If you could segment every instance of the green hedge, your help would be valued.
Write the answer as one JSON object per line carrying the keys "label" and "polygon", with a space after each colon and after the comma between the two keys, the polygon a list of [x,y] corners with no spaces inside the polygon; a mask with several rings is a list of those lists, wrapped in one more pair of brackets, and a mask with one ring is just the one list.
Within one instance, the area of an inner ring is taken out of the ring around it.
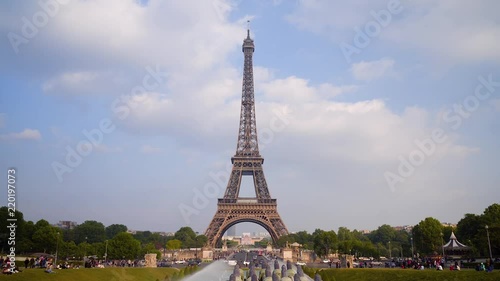
{"label": "green hedge", "polygon": [[[469,263],[462,263],[462,268],[464,268],[475,269],[478,264],[481,264],[478,262],[473,262]],[[494,269],[500,269],[500,263],[494,263]],[[485,265],[486,267],[486,264]]]}

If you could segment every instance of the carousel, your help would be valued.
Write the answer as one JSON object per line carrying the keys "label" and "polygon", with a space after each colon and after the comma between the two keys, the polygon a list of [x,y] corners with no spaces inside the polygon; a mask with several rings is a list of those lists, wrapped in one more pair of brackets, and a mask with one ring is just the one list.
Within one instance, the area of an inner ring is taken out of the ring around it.
{"label": "carousel", "polygon": [[468,255],[472,249],[468,246],[463,244],[458,241],[454,233],[452,231],[449,242],[442,246],[445,254],[448,258],[449,259],[459,259]]}

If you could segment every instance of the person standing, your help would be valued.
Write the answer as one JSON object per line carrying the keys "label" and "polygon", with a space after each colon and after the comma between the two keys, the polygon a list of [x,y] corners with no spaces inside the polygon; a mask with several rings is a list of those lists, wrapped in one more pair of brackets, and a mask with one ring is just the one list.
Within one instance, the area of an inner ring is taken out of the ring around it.
{"label": "person standing", "polygon": [[29,260],[27,256],[24,262],[25,268],[26,269],[27,269],[29,264]]}

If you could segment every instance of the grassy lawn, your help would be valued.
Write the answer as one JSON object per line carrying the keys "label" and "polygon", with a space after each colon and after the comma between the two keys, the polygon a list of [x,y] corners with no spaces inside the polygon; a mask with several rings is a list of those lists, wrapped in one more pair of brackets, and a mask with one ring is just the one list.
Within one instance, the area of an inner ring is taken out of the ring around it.
{"label": "grassy lawn", "polygon": [[56,273],[49,274],[44,272],[42,269],[32,269],[24,270],[20,273],[9,275],[0,274],[0,280],[25,281],[43,281],[47,280],[56,281],[133,281],[163,281],[166,275],[171,275],[178,270],[177,269],[169,268],[104,268],[106,269],[93,268],[87,269],[84,268],[80,269],[56,270]]}
{"label": "grassy lawn", "polygon": [[[408,269],[404,270],[400,269],[326,269],[320,271],[324,281],[384,281],[388,280],[395,281],[455,281],[467,281],[471,280],[478,281],[500,280],[500,271],[498,270],[491,273],[481,272],[477,272],[472,270],[454,271],[437,271],[428,269],[421,271]],[[59,270],[55,273],[49,274],[40,269],[29,269],[13,275],[0,275],[0,280],[25,281],[44,281],[48,280],[55,281],[157,281],[163,281],[166,276],[174,273],[178,269],[166,268],[108,268],[102,269],[95,268],[91,269],[79,269]]]}
{"label": "grassy lawn", "polygon": [[422,271],[410,269],[329,269],[320,271],[322,276],[323,281],[366,281],[384,281],[388,280],[415,281],[419,280],[424,281],[465,281],[472,280],[476,281],[489,280],[500,280],[500,271],[495,271],[490,273],[482,272],[478,272],[473,270],[451,271],[449,270],[439,271],[428,269]]}

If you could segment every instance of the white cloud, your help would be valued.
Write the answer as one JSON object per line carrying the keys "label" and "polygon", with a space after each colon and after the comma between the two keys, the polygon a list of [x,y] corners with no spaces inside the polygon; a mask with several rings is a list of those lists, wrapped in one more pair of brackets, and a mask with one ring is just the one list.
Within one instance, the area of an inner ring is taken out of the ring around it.
{"label": "white cloud", "polygon": [[253,72],[254,76],[254,80],[257,87],[261,84],[259,83],[270,81],[268,80],[274,79],[275,75],[274,71],[268,68],[258,66],[254,66]]}
{"label": "white cloud", "polygon": [[[210,1],[193,2],[185,1],[168,2],[155,0],[151,0],[144,7],[135,1],[110,0],[105,2],[97,1],[80,1],[69,6],[55,19],[57,23],[54,30],[65,42],[61,42],[90,55],[97,55],[105,61],[125,63],[130,62],[142,65],[151,65],[158,64],[191,71],[197,71],[208,68],[217,63],[229,51],[240,44],[245,25],[238,26],[227,22],[228,12],[233,9],[233,5],[226,5],[228,1],[217,0],[218,6]],[[220,7],[224,7],[222,13]]]}
{"label": "white cloud", "polygon": [[94,147],[95,151],[103,153],[116,153],[121,152],[124,150],[120,147],[111,147],[107,145],[103,144],[96,144],[98,145],[94,145]]}
{"label": "white cloud", "polygon": [[[305,157],[318,156],[360,163],[390,163],[396,161],[399,154],[407,154],[414,149],[414,140],[429,137],[432,130],[433,117],[423,108],[409,107],[403,113],[398,114],[389,109],[383,101],[377,99],[352,102],[339,102],[330,99],[345,88],[352,91],[355,86],[334,86],[330,84],[311,85],[308,81],[294,76],[282,79],[273,79],[263,83],[259,87],[261,94],[256,100],[257,119],[259,131],[263,132],[273,128],[272,121],[277,116],[286,121],[286,130],[272,133],[293,141],[289,144],[283,144],[279,148],[292,150],[294,140],[300,140],[303,146],[301,150]],[[237,76],[229,77],[225,76],[215,80],[221,82],[202,84],[194,88],[190,84],[178,89],[175,96],[157,93],[149,93],[139,97],[128,97],[127,106],[133,109],[125,124],[131,131],[166,136],[175,135],[178,142],[189,146],[196,139],[203,139],[205,145],[216,147],[233,147],[232,141],[237,129],[240,106],[239,93],[240,80]],[[211,95],[219,95],[223,98],[216,102],[198,102],[206,99],[210,99]],[[445,150],[444,156],[466,151],[462,149]],[[453,142],[449,145],[454,148]]]}
{"label": "white cloud", "polygon": [[320,95],[325,98],[338,96],[339,95],[347,93],[351,93],[357,91],[359,87],[356,85],[348,85],[336,86],[328,83],[324,83],[324,84],[319,85],[318,90],[319,95]]}
{"label": "white cloud", "polygon": [[[176,87],[175,83],[192,82],[198,77],[203,77],[224,67],[228,54],[240,50],[241,42],[245,36],[246,20],[250,15],[229,23],[229,12],[236,8],[232,2],[223,0],[194,2],[184,1],[169,2],[152,0],[143,5],[136,1],[122,1],[118,0],[100,1],[76,1],[64,7],[44,29],[44,35],[37,38],[37,48],[23,50],[24,54],[48,59],[53,56],[51,68],[44,70],[44,77],[48,77],[42,85],[44,92],[52,94],[71,95],[110,94],[116,95],[125,93],[137,85],[141,85],[146,66],[157,67],[172,75],[162,88]],[[56,39],[60,52],[54,54],[52,44]]]}
{"label": "white cloud", "polygon": [[442,57],[452,61],[466,62],[473,61],[500,61],[500,54],[497,47],[500,43],[500,23],[496,12],[500,7],[500,1],[490,0],[467,3],[458,6],[454,1],[447,0],[438,2],[430,1],[406,2],[405,10],[408,14],[404,19],[394,25],[394,29],[389,29],[384,36],[394,44],[399,44],[411,49],[416,47],[436,58]]}
{"label": "white cloud", "polygon": [[308,80],[298,78],[294,76],[291,76],[284,79],[277,79],[261,85],[261,89],[266,93],[266,98],[271,100],[280,102],[299,103],[308,102],[313,101],[317,99],[317,94],[314,88],[308,86]]}
{"label": "white cloud", "polygon": [[362,61],[358,63],[355,63],[351,65],[350,71],[354,77],[358,80],[364,81],[368,81],[375,80],[381,78],[386,75],[391,74],[394,64],[394,60],[388,58],[384,58],[376,61],[367,61],[369,62]]}
{"label": "white cloud", "polygon": [[352,29],[354,26],[359,25],[367,20],[369,15],[369,11],[384,6],[382,5],[388,1],[380,0],[368,1],[351,1],[347,2],[341,1],[319,0],[307,0],[303,1],[299,1],[296,10],[287,16],[287,20],[302,29],[309,30],[318,33],[325,33],[330,32],[334,29]]}
{"label": "white cloud", "polygon": [[294,103],[311,102],[320,99],[325,99],[334,97],[346,93],[355,92],[359,87],[355,85],[346,85],[338,86],[327,83],[323,83],[316,87],[311,87],[308,80],[292,76],[282,79],[275,79],[264,82],[257,86],[257,89],[264,92],[266,99],[277,102]]}
{"label": "white cloud", "polygon": [[82,94],[89,95],[101,91],[102,84],[105,84],[106,80],[110,80],[109,78],[110,74],[87,71],[80,71],[78,72],[68,72],[58,75],[43,83],[42,89],[45,93],[62,94]]}
{"label": "white cloud", "polygon": [[[500,2],[493,0],[470,2],[459,5],[451,0],[443,1],[401,1],[402,12],[391,16],[391,20],[387,27],[383,28],[377,38],[383,42],[401,48],[405,48],[411,52],[418,50],[425,56],[429,56],[435,61],[441,61],[445,60],[453,62],[484,61],[492,60],[500,62],[500,54],[497,50],[500,43],[500,25],[497,12],[500,8]],[[347,42],[351,43],[356,33],[355,28],[363,29],[368,22],[375,21],[371,13],[386,9],[389,1],[383,0],[367,1],[351,1],[347,2],[323,0],[314,1],[300,1],[295,11],[286,18],[297,27],[320,34],[337,42]]]}
{"label": "white cloud", "polygon": [[39,140],[41,139],[41,135],[39,131],[38,130],[30,129],[24,129],[22,132],[5,134],[0,135],[0,140],[4,140],[8,141],[15,140]]}
{"label": "white cloud", "polygon": [[[32,63],[43,71],[45,93],[74,95],[100,92],[125,94],[122,104],[131,112],[123,121],[115,115],[116,134],[124,134],[126,140],[133,141],[138,134],[146,144],[150,136],[164,136],[176,146],[177,160],[199,168],[213,160],[212,155],[228,154],[223,163],[227,164],[235,148],[241,97],[241,69],[233,67],[234,53],[242,59],[241,46],[248,16],[229,23],[229,14],[236,7],[227,1],[164,1],[152,0],[141,6],[135,1],[110,0],[106,1],[87,0],[65,6],[30,44],[23,45],[23,61],[40,62],[29,57],[44,59],[52,63]],[[328,206],[332,198],[338,198],[350,206],[340,204],[338,208],[352,207],[352,202],[364,208],[353,208],[353,215],[365,208],[382,211],[386,208],[417,207],[428,201],[429,195],[455,185],[453,181],[463,180],[460,171],[465,171],[467,156],[480,150],[459,144],[460,138],[455,136],[436,148],[436,152],[418,169],[420,173],[409,180],[399,194],[412,195],[402,200],[393,197],[383,177],[384,169],[397,169],[399,155],[406,156],[415,149],[415,141],[429,137],[435,123],[435,115],[421,107],[392,108],[368,89],[363,88],[363,98],[342,95],[358,91],[358,85],[314,82],[315,72],[293,76],[294,68],[286,69],[290,76],[278,77],[280,71],[255,65],[256,108],[260,147],[270,173],[266,174],[273,195],[288,203],[283,214],[294,214],[288,206],[300,205],[304,199],[293,195],[307,185],[312,193],[325,194],[317,201],[317,206]],[[353,26],[360,26],[370,20],[370,10],[381,10],[388,1],[353,2],[315,1],[300,1],[300,6],[307,5],[309,10],[291,19],[303,28],[326,34],[336,40],[353,39]],[[416,46],[432,54],[442,46],[445,39],[437,38],[434,43],[422,39],[435,39],[428,35],[397,34],[412,27],[405,24],[410,18],[395,17],[393,22],[372,44],[375,49],[379,42],[406,47],[412,44],[394,40],[420,40]],[[362,62],[351,68],[352,73],[358,80],[367,81],[377,79],[391,73],[394,61],[388,60]],[[145,73],[144,66],[158,65],[168,73],[168,81],[156,89],[134,95],[129,94],[132,87],[141,84]],[[309,220],[309,212],[298,212],[297,222],[308,221],[307,228],[331,226],[339,222]],[[166,148],[150,144],[135,147],[141,153],[166,153]],[[423,19],[428,11],[424,9],[422,15],[407,13],[425,27],[433,25]],[[172,179],[187,185],[196,180],[181,173]],[[121,152],[121,147],[96,146],[95,152]],[[102,104],[91,97],[92,109],[101,114]],[[74,145],[73,138],[61,139],[61,153],[67,144]],[[18,137],[19,133],[0,136],[2,139]],[[403,206],[407,198],[412,198],[412,206]],[[373,222],[366,213],[358,214],[365,217],[368,224]],[[76,173],[84,179],[85,168]],[[128,91],[122,91],[116,85],[125,85]],[[23,14],[12,17],[17,23]],[[169,209],[179,202],[168,202]],[[331,77],[337,81],[345,81],[340,77]],[[188,201],[189,191],[182,194]],[[337,38],[337,29],[344,35]],[[258,47],[254,56],[261,56]],[[112,114],[108,107],[104,114]],[[464,26],[458,23],[460,33]],[[214,213],[202,212],[208,217]],[[385,53],[374,58],[385,57]]]}
{"label": "white cloud", "polygon": [[147,154],[154,154],[163,152],[163,149],[149,145],[143,145],[141,148],[141,152]]}

